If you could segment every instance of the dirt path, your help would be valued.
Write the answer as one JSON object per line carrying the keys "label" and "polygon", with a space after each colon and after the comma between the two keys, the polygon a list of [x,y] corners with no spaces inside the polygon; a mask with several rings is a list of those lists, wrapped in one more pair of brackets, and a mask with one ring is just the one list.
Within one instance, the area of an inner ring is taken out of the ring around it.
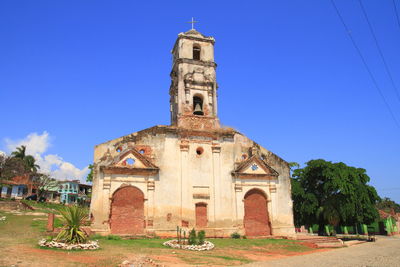
{"label": "dirt path", "polygon": [[366,243],[346,248],[335,249],[319,253],[315,253],[301,256],[297,256],[274,260],[254,263],[249,264],[244,266],[278,266],[276,267],[283,266],[315,266],[319,267],[328,266],[336,266],[340,267],[351,266],[351,267],[358,266],[378,267],[383,266],[400,266],[400,236],[390,237],[380,236],[382,237],[378,237],[378,241],[374,243]]}

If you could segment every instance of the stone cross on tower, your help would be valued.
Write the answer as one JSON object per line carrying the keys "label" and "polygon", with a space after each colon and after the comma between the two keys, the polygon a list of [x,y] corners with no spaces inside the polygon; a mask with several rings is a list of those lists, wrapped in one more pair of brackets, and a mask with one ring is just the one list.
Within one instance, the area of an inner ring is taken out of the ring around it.
{"label": "stone cross on tower", "polygon": [[196,22],[192,16],[192,20],[189,22],[186,23],[191,23],[192,25],[192,31],[194,28],[194,24],[199,22],[197,20]]}

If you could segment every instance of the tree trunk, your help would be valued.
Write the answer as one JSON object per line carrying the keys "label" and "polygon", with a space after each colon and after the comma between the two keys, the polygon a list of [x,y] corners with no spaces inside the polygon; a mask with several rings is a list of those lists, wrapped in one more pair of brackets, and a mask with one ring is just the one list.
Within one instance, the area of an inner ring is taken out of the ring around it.
{"label": "tree trunk", "polygon": [[325,230],[325,224],[323,222],[319,222],[318,233],[319,236],[323,236],[325,231],[324,228]]}

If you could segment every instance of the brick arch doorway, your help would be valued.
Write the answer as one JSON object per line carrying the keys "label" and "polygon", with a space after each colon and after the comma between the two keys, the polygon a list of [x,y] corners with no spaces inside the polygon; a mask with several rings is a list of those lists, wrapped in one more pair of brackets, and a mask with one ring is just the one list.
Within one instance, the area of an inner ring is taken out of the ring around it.
{"label": "brick arch doorway", "polygon": [[207,203],[201,202],[195,204],[195,209],[196,223],[196,227],[206,227],[208,222],[207,215]]}
{"label": "brick arch doorway", "polygon": [[121,188],[114,192],[111,205],[110,224],[111,232],[112,234],[133,235],[144,234],[144,196],[143,192],[139,189],[135,187],[131,186],[127,186]]}
{"label": "brick arch doorway", "polygon": [[252,189],[245,194],[244,201],[244,224],[245,232],[247,236],[266,236],[271,235],[271,229],[268,212],[267,202],[267,198],[264,192],[258,189]]}

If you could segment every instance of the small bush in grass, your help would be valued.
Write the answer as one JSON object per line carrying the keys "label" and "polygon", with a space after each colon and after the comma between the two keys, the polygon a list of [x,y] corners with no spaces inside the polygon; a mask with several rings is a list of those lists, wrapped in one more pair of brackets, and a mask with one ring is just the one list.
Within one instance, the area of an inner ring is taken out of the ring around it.
{"label": "small bush in grass", "polygon": [[240,239],[241,235],[239,233],[235,232],[231,234],[231,238],[236,239]]}
{"label": "small bush in grass", "polygon": [[203,245],[205,240],[205,232],[206,231],[202,230],[198,232],[198,237],[197,235],[198,239],[198,245]]}
{"label": "small bush in grass", "polygon": [[121,240],[121,237],[116,235],[108,235],[107,238],[107,240]]}
{"label": "small bush in grass", "polygon": [[248,238],[244,235],[243,234],[242,239],[246,239]]}
{"label": "small bush in grass", "polygon": [[188,241],[189,245],[196,245],[197,243],[197,238],[195,229],[193,228],[189,233]]}

